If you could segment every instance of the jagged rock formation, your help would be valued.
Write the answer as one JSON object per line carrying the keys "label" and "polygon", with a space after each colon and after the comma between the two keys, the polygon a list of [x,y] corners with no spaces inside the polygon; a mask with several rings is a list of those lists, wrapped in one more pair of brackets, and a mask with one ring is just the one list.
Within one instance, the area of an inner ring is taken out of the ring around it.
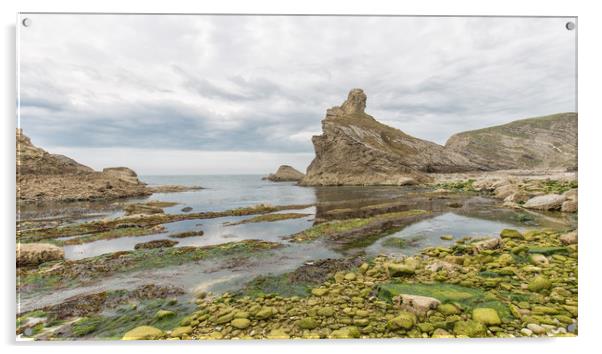
{"label": "jagged rock formation", "polygon": [[366,105],[366,94],[360,89],[352,89],[347,99],[341,106],[328,109],[322,124],[323,134],[312,138],[316,156],[308,168],[306,177],[302,179],[301,184],[306,185],[400,185],[426,182],[430,181],[429,172],[459,172],[479,169],[479,167],[460,154],[446,150],[443,146],[408,135],[399,130],[380,123],[364,112]]}
{"label": "jagged rock formation", "polygon": [[473,162],[489,170],[516,169],[558,169],[577,170],[577,113],[562,113],[548,116],[519,120],[503,125],[459,133],[451,137],[445,145],[446,149],[461,154]]}
{"label": "jagged rock formation", "polygon": [[23,201],[65,201],[111,199],[149,195],[151,191],[142,183],[138,179],[134,171],[123,167],[106,169],[102,172],[95,171],[89,167],[82,165],[67,157],[49,153],[44,150],[33,145],[28,137],[24,135],[22,131],[18,128],[16,140],[17,155],[16,159],[17,185],[17,199]]}
{"label": "jagged rock formation", "polygon": [[295,181],[300,181],[305,175],[291,166],[287,165],[281,165],[278,169],[276,173],[269,174],[268,176],[263,178],[265,180],[269,180],[274,182]]}

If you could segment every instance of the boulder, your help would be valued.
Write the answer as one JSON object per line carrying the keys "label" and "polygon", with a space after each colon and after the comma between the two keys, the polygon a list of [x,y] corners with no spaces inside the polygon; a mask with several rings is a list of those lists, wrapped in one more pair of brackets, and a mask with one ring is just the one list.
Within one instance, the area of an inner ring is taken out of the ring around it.
{"label": "boulder", "polygon": [[503,229],[500,234],[500,237],[503,239],[524,239],[525,237],[519,231],[512,229]]}
{"label": "boulder", "polygon": [[393,330],[402,329],[408,330],[414,327],[416,323],[417,319],[415,314],[407,311],[401,312],[395,317],[388,321],[389,328]]}
{"label": "boulder", "polygon": [[577,201],[571,200],[567,200],[563,202],[561,206],[561,211],[564,212],[569,213],[573,213],[577,212],[578,208],[578,204]]}
{"label": "boulder", "polygon": [[160,339],[164,335],[163,331],[157,328],[150,326],[139,326],[127,332],[123,335],[122,340],[151,340]]}
{"label": "boulder", "polygon": [[525,208],[545,211],[552,210],[560,210],[564,201],[566,200],[566,196],[555,194],[548,194],[534,197],[528,200],[523,206]]}
{"label": "boulder", "polygon": [[23,266],[36,266],[45,262],[59,260],[64,260],[64,252],[62,248],[51,244],[41,243],[18,243],[16,253],[16,264],[18,267]]}
{"label": "boulder", "polygon": [[405,309],[414,313],[419,316],[425,315],[429,310],[436,309],[441,303],[438,299],[430,297],[416,295],[406,294],[399,294],[394,300],[400,306]]}
{"label": "boulder", "polygon": [[579,231],[575,230],[574,231],[564,234],[560,237],[560,241],[564,244],[567,245],[576,244],[578,241],[578,232]]}
{"label": "boulder", "polygon": [[232,326],[238,329],[245,329],[249,327],[251,323],[249,319],[243,318],[237,318],[233,320],[232,319],[231,324]]}
{"label": "boulder", "polygon": [[484,250],[491,250],[500,248],[503,244],[501,239],[499,238],[490,238],[492,239],[488,239],[476,242],[473,244],[473,248],[476,253],[480,252]]}
{"label": "boulder", "polygon": [[270,174],[266,177],[262,178],[275,182],[296,181],[300,181],[305,175],[291,166],[285,165],[281,165],[276,172],[277,173]]}
{"label": "boulder", "polygon": [[457,321],[454,325],[453,330],[456,335],[459,335],[471,337],[482,337],[486,335],[487,330],[485,326],[481,323],[477,321],[473,320],[466,320],[462,321]]}
{"label": "boulder", "polygon": [[485,325],[497,325],[501,324],[501,320],[496,310],[492,308],[474,308],[472,314],[474,320],[481,323]]}

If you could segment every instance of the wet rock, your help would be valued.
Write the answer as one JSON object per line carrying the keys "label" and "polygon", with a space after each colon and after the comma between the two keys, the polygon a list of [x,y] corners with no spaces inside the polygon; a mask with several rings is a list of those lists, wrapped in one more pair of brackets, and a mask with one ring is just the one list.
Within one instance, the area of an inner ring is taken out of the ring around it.
{"label": "wet rock", "polygon": [[533,333],[540,335],[545,334],[546,332],[545,328],[539,325],[534,323],[531,323],[527,325],[527,328]]}
{"label": "wet rock", "polygon": [[149,340],[160,339],[164,333],[160,329],[150,326],[139,326],[127,332],[123,335],[122,340]]}
{"label": "wet rock", "polygon": [[548,289],[552,287],[552,283],[551,282],[547,277],[543,276],[538,276],[532,279],[531,281],[528,285],[528,289],[533,292],[540,292],[540,291]]}
{"label": "wet rock", "polygon": [[337,272],[346,270],[360,265],[362,262],[361,258],[355,257],[356,258],[338,259],[325,259],[316,261],[311,264],[305,264],[297,269],[289,275],[289,281],[292,283],[320,283],[326,280],[332,275]]}
{"label": "wet rock", "polygon": [[464,321],[457,321],[454,325],[453,331],[457,335],[461,335],[471,337],[482,337],[486,335],[486,327],[481,323],[477,321],[473,320],[466,320]]}
{"label": "wet rock", "polygon": [[501,320],[496,310],[492,308],[474,308],[472,314],[474,320],[486,325],[497,325],[501,324]]}
{"label": "wet rock", "polygon": [[503,239],[524,239],[524,235],[523,235],[519,232],[517,230],[511,229],[505,229],[501,231],[500,236]]}
{"label": "wet rock", "polygon": [[274,310],[270,307],[265,307],[263,308],[262,308],[256,313],[254,317],[257,319],[263,320],[266,319],[270,318],[274,314]]}
{"label": "wet rock", "polygon": [[272,329],[267,336],[268,339],[288,339],[291,337],[282,329]]}
{"label": "wet rock", "polygon": [[529,261],[534,265],[538,266],[542,266],[544,267],[549,265],[549,261],[546,256],[545,256],[541,254],[533,254],[529,255]]}
{"label": "wet rock", "polygon": [[578,204],[576,201],[568,200],[563,202],[561,207],[561,211],[567,213],[573,213],[577,212],[578,208]]}
{"label": "wet rock", "polygon": [[193,330],[193,328],[189,326],[181,326],[183,327],[178,327],[173,330],[171,334],[172,337],[180,337],[191,334]]}
{"label": "wet rock", "polygon": [[187,213],[192,211],[193,209],[193,208],[188,206],[183,208],[182,207],[181,211]]}
{"label": "wet rock", "polygon": [[408,330],[414,327],[416,323],[417,319],[415,314],[407,311],[400,312],[396,317],[389,320],[388,323],[389,328],[393,330],[404,329]]}
{"label": "wet rock", "polygon": [[335,330],[330,334],[329,338],[336,339],[346,339],[359,338],[361,334],[357,327],[349,326],[336,330]]}
{"label": "wet rock", "polygon": [[433,331],[432,338],[454,338],[454,336],[448,332],[446,330],[441,328],[438,328]]}
{"label": "wet rock", "polygon": [[438,299],[430,297],[416,295],[404,294],[399,294],[396,298],[392,299],[397,302],[401,307],[418,315],[421,316],[425,315],[429,310],[436,309],[441,303]]}
{"label": "wet rock", "polygon": [[453,235],[443,235],[439,238],[442,240],[446,240],[448,241],[453,240],[454,236],[453,238]]}
{"label": "wet rock", "polygon": [[309,330],[317,328],[319,324],[314,318],[310,317],[306,317],[297,321],[297,326],[301,329],[307,329]]}
{"label": "wet rock", "polygon": [[62,248],[51,244],[41,243],[18,243],[16,253],[16,264],[18,267],[25,266],[36,266],[45,262],[59,260],[64,260],[64,252]]}
{"label": "wet rock", "polygon": [[543,211],[552,210],[560,210],[563,202],[566,200],[566,196],[555,194],[546,194],[548,195],[537,196],[528,200],[523,206],[524,208],[540,210],[545,210]]}
{"label": "wet rock", "polygon": [[251,323],[250,320],[249,320],[245,318],[237,318],[233,320],[232,319],[231,324],[232,326],[239,329],[245,329],[249,327]]}
{"label": "wet rock", "polygon": [[137,204],[129,204],[124,207],[125,214],[128,216],[135,215],[148,215],[163,214],[164,212],[162,208],[146,204],[141,204],[135,203]]}
{"label": "wet rock", "polygon": [[176,316],[176,313],[172,311],[164,310],[160,310],[155,314],[155,318],[159,320]]}
{"label": "wet rock", "polygon": [[491,250],[499,248],[502,246],[502,240],[498,238],[492,238],[486,240],[475,242],[473,245],[473,249],[474,249],[476,253],[478,253],[484,250]]}
{"label": "wet rock", "polygon": [[573,231],[565,234],[560,237],[560,241],[565,245],[577,244],[578,240],[578,231],[576,230]]}
{"label": "wet rock", "polygon": [[399,277],[413,275],[415,272],[415,266],[407,264],[388,263],[390,264],[387,265],[387,269],[391,277]]}
{"label": "wet rock", "polygon": [[172,247],[179,243],[177,241],[169,240],[153,240],[151,241],[146,242],[142,243],[139,243],[134,246],[135,249],[144,249],[161,248]]}
{"label": "wet rock", "polygon": [[449,303],[447,304],[442,304],[436,309],[440,312],[445,315],[457,315],[461,313],[461,311],[456,305]]}

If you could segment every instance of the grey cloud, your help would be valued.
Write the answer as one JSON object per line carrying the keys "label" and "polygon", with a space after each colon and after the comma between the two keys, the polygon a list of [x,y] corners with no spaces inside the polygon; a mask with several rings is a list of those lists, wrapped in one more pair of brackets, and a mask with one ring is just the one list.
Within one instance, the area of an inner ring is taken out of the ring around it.
{"label": "grey cloud", "polygon": [[130,148],[312,153],[311,141],[298,140],[297,135],[318,132],[326,109],[342,102],[350,88],[363,87],[368,95],[368,112],[378,119],[419,137],[442,143],[453,133],[527,117],[574,110],[575,43],[573,34],[564,29],[565,18],[409,18],[201,16],[131,16],[35,15],[34,25],[22,32],[21,39],[21,126],[41,145],[70,147],[126,147]]}

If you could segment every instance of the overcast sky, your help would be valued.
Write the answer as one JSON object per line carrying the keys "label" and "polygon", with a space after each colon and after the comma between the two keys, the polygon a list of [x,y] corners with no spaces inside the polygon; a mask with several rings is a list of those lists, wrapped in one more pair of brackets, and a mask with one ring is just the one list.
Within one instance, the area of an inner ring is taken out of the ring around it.
{"label": "overcast sky", "polygon": [[523,118],[575,110],[575,31],[565,30],[566,18],[425,18],[397,17],[311,17],[99,15],[28,15],[32,25],[20,28],[20,124],[33,143],[53,153],[62,153],[94,168],[121,165],[133,168],[140,174],[184,174],[267,173],[286,163],[304,171],[314,155],[310,137],[319,133],[326,108],[341,104],[351,88],[363,88],[368,97],[367,112],[382,122],[415,136],[442,144],[456,132],[500,124]]}

